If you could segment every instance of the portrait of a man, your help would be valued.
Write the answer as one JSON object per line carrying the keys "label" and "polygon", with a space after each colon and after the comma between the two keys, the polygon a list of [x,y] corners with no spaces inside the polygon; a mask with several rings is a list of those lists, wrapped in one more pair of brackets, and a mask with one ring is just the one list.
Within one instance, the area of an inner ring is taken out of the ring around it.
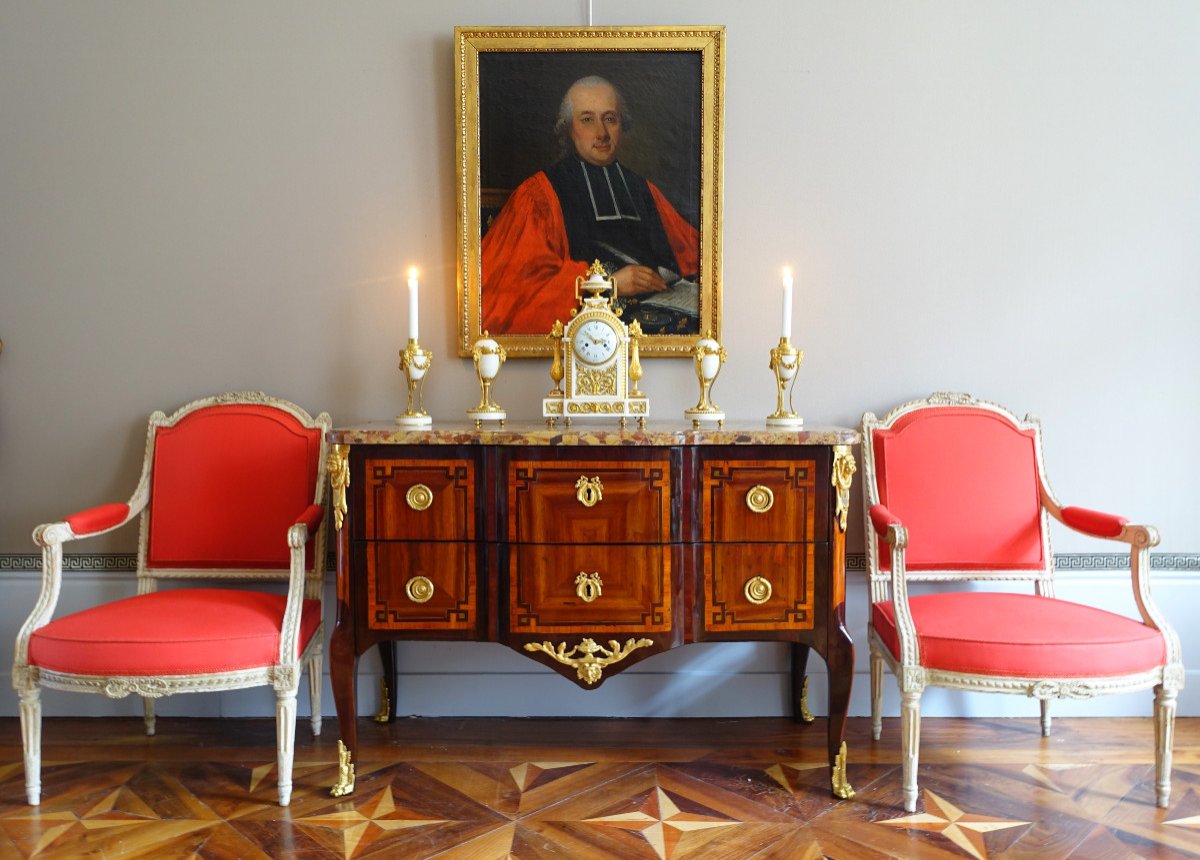
{"label": "portrait of a man", "polygon": [[723,28],[663,28],[624,31],[618,28],[456,30],[459,63],[457,140],[460,226],[460,354],[469,355],[471,346],[486,330],[514,357],[550,354],[548,335],[557,320],[566,323],[577,306],[576,282],[597,259],[614,282],[623,321],[641,324],[643,355],[686,355],[701,333],[720,333],[720,137]]}
{"label": "portrait of a man", "polygon": [[623,135],[634,125],[621,93],[607,79],[591,74],[573,82],[564,95],[553,127],[562,156],[551,166],[534,174],[518,186],[484,234],[482,242],[483,326],[491,331],[543,333],[557,320],[565,319],[574,305],[574,283],[592,260],[599,260],[615,283],[629,320],[638,319],[646,333],[698,333],[699,234],[696,226],[681,216],[659,188],[619,160]]}

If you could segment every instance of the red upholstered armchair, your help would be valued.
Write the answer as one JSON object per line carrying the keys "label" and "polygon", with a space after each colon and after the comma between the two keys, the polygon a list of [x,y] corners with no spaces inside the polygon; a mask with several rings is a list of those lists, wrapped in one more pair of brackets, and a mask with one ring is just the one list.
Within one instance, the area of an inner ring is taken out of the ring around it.
{"label": "red upholstered armchair", "polygon": [[[1154,688],[1156,799],[1159,807],[1168,805],[1175,701],[1184,677],[1179,639],[1152,600],[1148,583],[1149,549],[1159,541],[1157,530],[1108,514],[1060,505],[1045,479],[1039,423],[965,394],[940,393],[895,408],[881,420],[869,412],[863,418],[865,521],[871,596],[869,629],[873,737],[880,738],[883,666],[895,673],[900,687],[904,806],[910,813],[916,806],[921,694],[930,685],[977,691],[1017,693],[1040,699],[1043,735],[1050,733],[1049,699],[1080,698]],[[1051,516],[1073,530],[1129,545],[1133,592],[1140,620],[1055,598],[1048,523]],[[1035,594],[959,589],[909,596],[907,584],[914,581],[961,582],[1031,580]]]}
{"label": "red upholstered armchair", "polygon": [[[154,735],[154,698],[175,693],[227,690],[266,685],[276,689],[278,795],[281,806],[290,801],[297,689],[302,668],[308,667],[313,733],[321,729],[322,603],[325,543],[324,493],[329,414],[313,418],[293,404],[254,393],[237,393],[196,401],[167,416],[157,411],[150,416],[142,478],[128,503],[99,506],[35,528],[34,540],[43,550],[42,590],[36,605],[17,635],[12,683],[19,694],[28,802],[40,803],[41,687],[119,697],[133,693],[144,697],[147,734]],[[117,529],[139,518],[138,594],[54,619],[61,584],[63,543]],[[286,595],[245,588],[244,582],[287,580]],[[159,579],[209,580],[210,586],[157,589]]]}

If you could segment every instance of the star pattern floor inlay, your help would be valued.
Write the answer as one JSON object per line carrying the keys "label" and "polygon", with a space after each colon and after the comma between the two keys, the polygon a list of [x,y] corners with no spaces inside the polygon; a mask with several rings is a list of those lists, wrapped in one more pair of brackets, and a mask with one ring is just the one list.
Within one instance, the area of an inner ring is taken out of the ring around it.
{"label": "star pattern floor inlay", "polygon": [[967,813],[927,789],[924,793],[926,800],[926,812],[878,822],[884,825],[938,833],[973,857],[984,860],[989,856],[982,836],[992,831],[1031,824],[1024,821],[1011,821]]}
{"label": "star pattern floor inlay", "polygon": [[350,798],[332,798],[328,790],[336,776],[335,738],[312,739],[299,732],[292,805],[277,806],[271,725],[257,721],[160,720],[160,735],[148,740],[123,721],[75,721],[80,737],[52,746],[63,725],[48,720],[41,807],[25,805],[18,728],[0,719],[0,742],[8,754],[0,769],[0,858],[148,857],[457,860],[600,860],[796,860],[894,858],[1190,858],[1200,860],[1200,719],[1177,722],[1173,801],[1167,810],[1155,807],[1150,723],[1146,721],[1056,721],[1061,739],[1043,742],[1025,721],[925,720],[918,809],[904,813],[895,732],[873,743],[866,720],[850,720],[848,777],[859,793],[849,801],[831,796],[822,732],[785,721],[586,721],[596,729],[586,745],[554,721],[490,720],[423,720],[384,726],[361,722],[356,791]]}

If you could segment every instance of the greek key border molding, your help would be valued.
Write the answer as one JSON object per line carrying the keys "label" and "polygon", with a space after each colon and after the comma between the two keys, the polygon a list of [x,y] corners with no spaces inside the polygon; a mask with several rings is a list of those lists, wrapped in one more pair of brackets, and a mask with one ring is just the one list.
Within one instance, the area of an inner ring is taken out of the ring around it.
{"label": "greek key border molding", "polygon": [[[109,553],[105,554],[63,554],[63,567],[65,571],[136,572],[136,553]],[[1056,570],[1060,572],[1129,570],[1129,555],[1122,553],[1090,554],[1065,553],[1056,555]],[[1150,553],[1150,569],[1180,572],[1200,571],[1200,553]],[[0,572],[41,572],[41,553],[0,553]],[[867,568],[865,553],[855,553],[846,555],[846,571],[851,572],[865,572]],[[335,569],[335,555],[330,553],[326,563],[329,570]]]}
{"label": "greek key border molding", "polygon": [[[122,572],[137,572],[137,553],[70,554],[64,553],[62,563],[63,571]],[[33,553],[20,553],[0,554],[0,572],[29,572],[40,573],[42,558],[40,551]],[[336,554],[331,550],[327,555],[327,570],[331,571],[336,568]]]}
{"label": "greek key border molding", "polygon": [[[1082,554],[1062,553],[1055,556],[1055,570],[1060,572],[1075,571],[1094,571],[1129,570],[1129,555],[1125,553],[1108,553]],[[1200,553],[1150,553],[1150,570],[1163,570],[1180,572],[1200,570]],[[846,555],[846,571],[851,572],[866,572],[867,568],[866,554],[856,553]]]}

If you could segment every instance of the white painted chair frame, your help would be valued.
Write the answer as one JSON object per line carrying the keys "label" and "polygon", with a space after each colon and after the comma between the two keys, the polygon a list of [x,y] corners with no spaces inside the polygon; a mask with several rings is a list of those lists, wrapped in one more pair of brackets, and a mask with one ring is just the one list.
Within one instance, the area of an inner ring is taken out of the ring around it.
{"label": "white painted chair frame", "polygon": [[1054,597],[1054,560],[1050,549],[1049,516],[1064,524],[1061,505],[1048,484],[1043,460],[1040,422],[1028,414],[1023,421],[1002,407],[961,393],[937,392],[928,398],[899,405],[880,419],[868,412],[863,417],[864,513],[881,502],[875,479],[873,434],[876,429],[889,429],[900,419],[914,410],[942,407],[971,407],[992,411],[1022,430],[1032,430],[1040,488],[1044,567],[1037,570],[950,570],[907,572],[904,560],[909,534],[902,525],[891,524],[883,538],[890,547],[891,571],[880,570],[877,536],[869,515],[864,515],[871,603],[892,599],[900,656],[897,661],[868,621],[870,658],[872,733],[875,740],[880,739],[883,669],[886,665],[897,678],[901,696],[902,771],[905,811],[913,812],[916,808],[921,696],[926,687],[935,686],[971,691],[1022,694],[1040,700],[1042,735],[1050,734],[1049,699],[1084,698],[1153,688],[1157,806],[1166,808],[1169,800],[1173,730],[1177,694],[1185,682],[1180,639],[1152,600],[1149,583],[1149,549],[1159,543],[1159,534],[1153,526],[1128,524],[1112,539],[1129,545],[1133,594],[1144,623],[1163,632],[1167,654],[1163,668],[1129,675],[1088,678],[1070,677],[1006,677],[933,670],[921,666],[917,634],[908,604],[907,583],[915,581],[1033,581],[1037,595]]}
{"label": "white painted chair frame", "polygon": [[[256,392],[236,392],[193,401],[169,416],[157,410],[150,417],[141,479],[128,503],[129,511],[122,523],[85,535],[76,535],[66,521],[40,525],[33,531],[34,542],[42,548],[42,587],[35,607],[17,634],[12,682],[20,697],[20,714],[28,803],[39,805],[41,792],[41,688],[101,694],[117,700],[133,693],[143,697],[146,735],[155,735],[154,699],[179,693],[223,691],[259,686],[273,686],[276,698],[278,796],[281,807],[290,804],[298,688],[301,670],[308,669],[312,734],[320,735],[324,630],[321,622],[303,653],[297,654],[303,599],[321,600],[323,612],[327,518],[323,519],[313,537],[312,568],[306,569],[305,548],[310,538],[308,526],[300,522],[290,527],[286,535],[291,560],[288,570],[234,569],[202,570],[147,568],[148,512],[151,474],[157,430],[171,426],[196,409],[225,404],[267,405],[291,414],[307,429],[321,428],[321,444],[313,504],[322,504],[326,484],[327,438],[332,422],[327,412],[314,418],[297,405]],[[156,591],[158,579],[257,580],[288,580],[287,594],[277,665],[248,670],[196,675],[110,677],[68,674],[28,665],[29,637],[52,620],[62,584],[62,544],[84,537],[91,537],[120,528],[140,516],[137,575],[138,595]]]}

